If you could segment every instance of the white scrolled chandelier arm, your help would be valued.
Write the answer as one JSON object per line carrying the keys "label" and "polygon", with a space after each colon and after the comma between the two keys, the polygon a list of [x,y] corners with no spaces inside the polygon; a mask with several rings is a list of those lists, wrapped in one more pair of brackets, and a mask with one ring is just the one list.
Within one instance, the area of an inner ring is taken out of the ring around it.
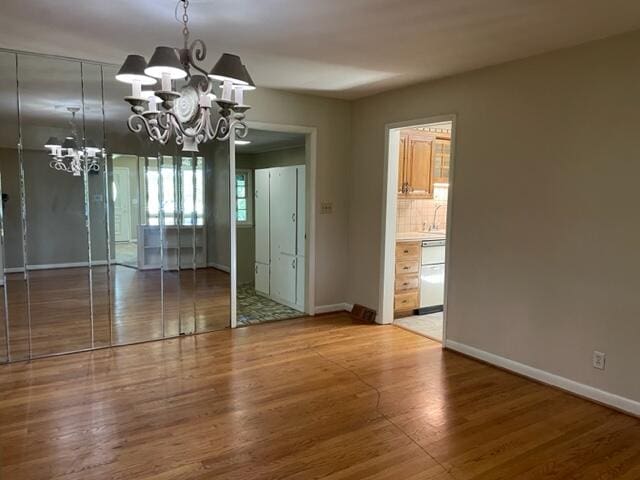
{"label": "white scrolled chandelier arm", "polygon": [[[134,133],[145,133],[150,140],[165,145],[172,139],[186,151],[197,152],[200,144],[213,140],[227,141],[235,130],[237,138],[245,138],[249,129],[244,121],[250,107],[244,103],[244,92],[256,88],[245,66],[237,55],[224,53],[209,73],[197,64],[206,58],[207,48],[200,38],[189,43],[190,33],[188,27],[188,0],[179,0],[176,6],[176,19],[179,6],[183,8],[182,20],[184,45],[180,48],[161,46],[156,48],[148,63],[141,55],[128,55],[115,79],[131,85],[131,95],[124,98],[130,105],[133,113],[127,120],[128,129]],[[214,101],[217,105],[219,117],[213,122],[211,108]],[[155,85],[159,79],[161,85],[154,91],[143,91],[141,87]],[[222,89],[220,99],[214,93],[214,82],[219,82]],[[187,83],[177,91],[173,87],[179,79]]]}

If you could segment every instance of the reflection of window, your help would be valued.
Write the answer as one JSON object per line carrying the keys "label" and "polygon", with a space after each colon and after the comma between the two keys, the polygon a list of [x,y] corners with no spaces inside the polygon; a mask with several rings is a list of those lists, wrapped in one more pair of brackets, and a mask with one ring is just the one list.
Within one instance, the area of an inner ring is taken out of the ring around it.
{"label": "reflection of window", "polygon": [[161,169],[161,178],[159,178],[158,169],[150,166],[146,171],[147,203],[147,221],[149,225],[159,225],[160,206],[159,189],[161,180],[162,186],[162,202],[164,206],[164,225],[176,225],[182,217],[181,225],[204,225],[204,193],[203,158],[198,156],[195,171],[192,165],[192,158],[183,158],[180,164],[174,164],[173,157],[164,157]]}
{"label": "reflection of window", "polygon": [[252,225],[251,194],[252,190],[251,179],[251,174],[250,170],[236,170],[236,217],[238,225]]}

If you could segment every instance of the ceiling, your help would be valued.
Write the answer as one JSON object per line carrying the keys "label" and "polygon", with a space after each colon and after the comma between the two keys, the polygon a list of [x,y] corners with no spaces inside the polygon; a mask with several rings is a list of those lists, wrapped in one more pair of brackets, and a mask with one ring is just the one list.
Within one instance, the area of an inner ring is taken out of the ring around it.
{"label": "ceiling", "polygon": [[[206,67],[210,68],[223,50],[242,55],[258,86],[308,92],[333,97],[353,99],[393,88],[528,56],[640,28],[640,2],[633,0],[258,0],[191,0],[190,12],[192,37],[204,39],[210,49]],[[156,45],[179,45],[181,28],[174,18],[175,0],[22,0],[4,3],[0,20],[0,47],[89,59],[120,64],[127,53],[142,53],[148,58]]]}
{"label": "ceiling", "polygon": [[239,145],[235,148],[238,154],[252,154],[297,147],[304,147],[306,138],[304,134],[296,133],[268,131],[251,128],[245,139],[252,143],[245,145]]}

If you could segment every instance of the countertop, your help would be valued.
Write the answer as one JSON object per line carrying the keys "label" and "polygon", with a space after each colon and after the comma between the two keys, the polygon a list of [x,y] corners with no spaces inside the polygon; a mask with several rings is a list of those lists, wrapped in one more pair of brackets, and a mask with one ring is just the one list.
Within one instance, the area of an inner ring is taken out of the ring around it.
{"label": "countertop", "polygon": [[396,233],[396,241],[399,242],[420,241],[425,240],[442,240],[446,239],[446,232],[433,231],[431,232],[418,232]]}

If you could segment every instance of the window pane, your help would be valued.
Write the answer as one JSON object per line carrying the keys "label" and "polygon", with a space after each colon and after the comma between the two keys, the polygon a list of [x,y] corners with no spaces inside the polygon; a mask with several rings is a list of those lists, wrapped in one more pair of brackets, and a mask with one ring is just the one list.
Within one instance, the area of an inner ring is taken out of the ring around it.
{"label": "window pane", "polygon": [[238,209],[246,210],[247,208],[247,203],[246,199],[238,199],[238,206],[237,204]]}
{"label": "window pane", "polygon": [[237,189],[237,197],[240,198],[246,198],[246,187],[242,186],[238,186]]}
{"label": "window pane", "polygon": [[244,186],[245,184],[245,174],[237,174],[236,177],[236,182],[237,186]]}
{"label": "window pane", "polygon": [[239,209],[237,212],[237,220],[242,222],[247,221],[247,212],[248,211]]}

